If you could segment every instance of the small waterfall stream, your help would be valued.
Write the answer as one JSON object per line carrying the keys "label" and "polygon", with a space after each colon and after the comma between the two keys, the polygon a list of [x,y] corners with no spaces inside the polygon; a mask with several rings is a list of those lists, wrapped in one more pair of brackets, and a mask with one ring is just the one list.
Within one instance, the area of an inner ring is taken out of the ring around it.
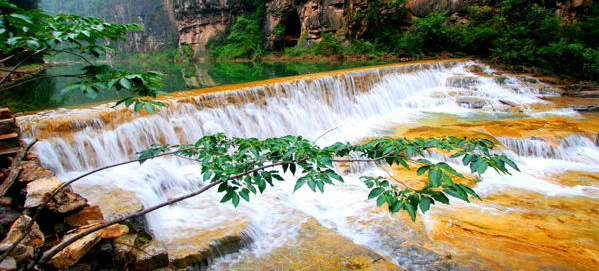
{"label": "small waterfall stream", "polygon": [[[421,63],[360,69],[266,82],[218,92],[183,92],[164,98],[169,106],[152,115],[142,115],[104,106],[88,109],[47,112],[20,119],[30,136],[41,139],[34,149],[43,163],[65,181],[92,169],[130,159],[137,152],[156,142],[174,144],[194,141],[203,135],[221,132],[231,136],[257,137],[261,138],[294,134],[314,138],[331,128],[340,127],[318,142],[323,145],[339,141],[353,141],[379,135],[388,135],[397,127],[417,127],[422,119],[441,114],[474,121],[512,118],[516,120],[551,114],[576,120],[583,117],[571,109],[535,111],[533,105],[544,104],[543,95],[556,95],[545,85],[533,85],[513,77],[493,78],[493,69],[486,68],[487,75],[473,74],[467,67],[481,64],[470,61],[442,61],[437,63]],[[368,191],[357,179],[357,174],[385,174],[371,165],[352,170],[347,176],[348,182],[329,189],[322,195],[303,190],[292,194],[292,177],[237,209],[219,203],[220,196],[214,191],[157,211],[146,216],[150,230],[157,239],[166,241],[184,238],[198,231],[241,220],[249,223],[246,232],[254,242],[240,253],[228,256],[220,261],[241,262],[248,255],[263,255],[294,240],[300,224],[314,218],[323,226],[390,259],[403,268],[410,270],[441,270],[447,267],[429,264],[441,260],[443,251],[459,252],[459,246],[436,247],[430,239],[443,219],[443,210],[470,208],[504,213],[510,210],[475,202],[469,205],[455,202],[455,206],[436,208],[422,219],[423,229],[415,229],[405,221],[376,210],[373,202],[366,201]],[[551,181],[549,177],[571,171],[599,173],[599,149],[589,133],[572,133],[555,141],[533,136],[519,137],[490,133],[479,127],[469,128],[495,137],[505,152],[518,162],[523,170],[507,177],[489,172],[475,189],[484,197],[513,190],[538,193],[546,197],[580,197],[599,202],[599,183],[586,183],[570,186]],[[144,206],[151,206],[201,187],[199,169],[191,161],[174,158],[158,158],[141,165],[133,164],[111,169],[85,178],[75,188],[85,194],[94,194],[94,186],[133,192]],[[431,249],[408,245],[413,238],[427,244]],[[465,263],[461,269],[489,268]],[[466,169],[455,163],[456,168]],[[445,157],[431,157],[439,160]]]}

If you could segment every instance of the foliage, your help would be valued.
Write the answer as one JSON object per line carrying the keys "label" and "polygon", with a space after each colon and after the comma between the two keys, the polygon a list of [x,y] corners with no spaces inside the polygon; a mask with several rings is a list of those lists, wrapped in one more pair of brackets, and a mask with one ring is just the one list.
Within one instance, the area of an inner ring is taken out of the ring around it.
{"label": "foliage", "polygon": [[405,25],[405,20],[407,12],[405,5],[406,0],[370,0],[365,9],[358,10],[353,16],[352,25],[351,27],[356,34],[355,36],[359,38],[369,40],[381,46],[383,49],[388,50],[390,45],[394,43],[399,34],[398,30],[401,25]]}
{"label": "foliage", "polygon": [[212,55],[216,58],[226,60],[226,59],[247,58],[254,60],[264,53],[264,35],[261,28],[265,17],[265,1],[257,0],[250,4],[255,11],[251,14],[241,15],[236,18],[234,23],[223,33],[211,38],[207,43],[207,47],[212,51]]}
{"label": "foliage", "polygon": [[366,41],[357,39],[351,41],[350,45],[343,48],[343,54],[348,55],[376,55],[377,53],[375,45],[373,43]]}
{"label": "foliage", "polygon": [[[98,18],[69,15],[63,15],[51,16],[37,10],[23,10],[5,0],[0,0],[0,7],[2,11],[0,19],[0,39],[7,41],[0,44],[0,54],[3,64],[14,65],[12,72],[36,56],[52,56],[63,53],[73,55],[79,58],[87,64],[79,74],[64,75],[56,77],[76,77],[81,78],[80,82],[66,90],[78,89],[93,97],[99,92],[114,88],[118,90],[126,89],[138,95],[144,96],[155,97],[158,93],[161,75],[155,72],[146,72],[132,73],[127,71],[117,70],[107,65],[93,63],[89,58],[97,58],[113,50],[108,46],[97,43],[101,40],[117,40],[125,37],[128,31],[140,30],[141,26],[134,24],[109,24]],[[128,105],[135,104],[135,108],[146,108],[161,103],[149,102],[145,99],[129,97],[120,101]],[[1,80],[3,84],[8,80],[8,76]],[[6,89],[14,86],[12,85],[2,87]]]}
{"label": "foliage", "polygon": [[294,192],[305,186],[311,190],[324,192],[325,186],[345,181],[335,170],[334,162],[358,163],[363,162],[376,162],[384,166],[401,166],[408,169],[415,169],[418,175],[428,175],[426,184],[418,188],[411,188],[391,177],[373,176],[364,176],[360,178],[370,190],[368,199],[376,199],[378,207],[386,204],[390,212],[394,213],[404,210],[415,220],[418,208],[425,214],[435,202],[449,204],[449,196],[469,202],[470,196],[479,197],[470,187],[454,180],[467,178],[445,162],[435,163],[424,158],[426,153],[433,151],[449,152],[452,158],[461,158],[464,165],[469,167],[472,173],[483,174],[490,167],[502,174],[509,174],[508,167],[518,170],[517,165],[504,155],[491,153],[495,143],[485,139],[461,139],[453,137],[422,139],[375,139],[363,144],[337,143],[323,148],[300,136],[289,136],[265,139],[245,138],[230,138],[221,133],[203,137],[193,144],[175,145],[155,145],[139,154],[141,163],[158,155],[174,151],[175,155],[194,160],[201,164],[201,172],[205,183],[218,183],[218,192],[224,193],[221,202],[231,201],[234,206],[238,206],[241,199],[249,202],[252,196],[262,192],[279,181],[284,181],[283,174],[287,172],[296,177]]}

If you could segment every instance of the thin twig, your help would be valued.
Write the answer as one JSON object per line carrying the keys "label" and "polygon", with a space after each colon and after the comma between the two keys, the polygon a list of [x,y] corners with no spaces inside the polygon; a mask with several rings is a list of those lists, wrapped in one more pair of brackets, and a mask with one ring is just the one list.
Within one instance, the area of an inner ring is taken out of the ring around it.
{"label": "thin twig", "polygon": [[[115,224],[120,223],[133,218],[144,215],[151,212],[198,195],[223,182],[224,181],[219,181],[208,184],[199,190],[176,198],[162,203],[135,213],[112,221],[106,222],[90,228],[65,240],[58,245],[47,251],[43,255],[38,261],[34,261],[30,264],[29,269],[40,264],[44,263],[74,242],[87,235],[97,231]],[[233,175],[228,178],[230,180],[245,176],[264,169],[289,164],[301,162],[303,160],[295,160],[293,161],[287,161],[274,163]]]}
{"label": "thin twig", "polygon": [[0,85],[6,82],[12,73],[25,63],[32,57],[46,50],[47,50],[47,48],[43,48],[34,52],[34,53],[26,57],[20,62],[12,68],[4,78],[0,81]]}
{"label": "thin twig", "polygon": [[52,75],[40,76],[24,80],[21,80],[17,83],[1,88],[0,91],[4,91],[10,89],[21,86],[28,83],[42,79],[57,78],[62,78],[60,77],[69,78],[80,78],[85,74],[76,74],[70,75],[66,74],[64,75]]}
{"label": "thin twig", "polygon": [[[65,188],[83,178],[101,171],[112,168],[124,165],[142,161],[147,159],[135,159],[115,164],[102,167],[91,171],[77,177],[63,184],[52,192],[50,196],[40,205],[23,231],[23,234],[0,256],[0,262],[2,262],[23,240],[27,237],[35,222],[48,203],[53,200],[56,195],[65,189]],[[182,149],[174,151],[165,153],[163,153],[150,158],[164,157],[162,156],[172,155],[180,151],[189,149]]]}
{"label": "thin twig", "polygon": [[329,133],[341,127],[342,126],[338,126],[336,127],[331,129],[326,131],[326,132],[317,137],[313,142],[313,144],[315,144],[322,138]]}
{"label": "thin twig", "polygon": [[13,58],[14,58],[15,55],[11,55],[5,58],[0,60],[0,63],[3,63]]}
{"label": "thin twig", "polygon": [[21,171],[20,164],[23,159],[37,141],[37,139],[27,145],[22,147],[17,154],[11,163],[10,172],[8,176],[0,186],[0,197],[3,197],[13,184],[17,178]]}

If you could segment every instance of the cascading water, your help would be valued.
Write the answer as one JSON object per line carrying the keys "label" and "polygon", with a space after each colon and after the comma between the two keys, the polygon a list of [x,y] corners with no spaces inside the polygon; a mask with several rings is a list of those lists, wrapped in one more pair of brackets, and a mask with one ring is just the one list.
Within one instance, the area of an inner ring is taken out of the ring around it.
{"label": "cascading water", "polygon": [[[123,110],[100,107],[90,110],[49,112],[21,119],[21,123],[29,129],[30,136],[40,139],[35,150],[43,164],[66,180],[92,169],[130,159],[137,152],[156,142],[174,144],[194,141],[203,135],[222,132],[230,136],[257,137],[261,138],[294,134],[315,138],[332,128],[339,127],[318,141],[322,145],[338,141],[353,141],[377,135],[388,135],[397,127],[417,127],[422,119],[441,114],[472,120],[510,118],[517,110],[519,118],[529,118],[535,115],[552,114],[552,110],[535,111],[533,105],[546,103],[540,96],[555,94],[542,84],[533,85],[510,76],[493,77],[493,70],[487,68],[485,75],[471,73],[467,67],[480,64],[473,62],[447,61],[443,62],[384,66],[270,82],[217,93],[179,93],[167,98],[168,107],[153,115],[134,115]],[[358,174],[372,173],[382,175],[387,173],[373,165],[350,169],[346,183],[327,190],[325,196],[302,190],[293,194],[292,175],[285,178],[290,181],[280,184],[237,209],[219,203],[220,195],[213,191],[146,215],[150,230],[157,239],[168,242],[189,236],[199,231],[241,221],[250,223],[245,230],[253,241],[251,247],[223,259],[231,266],[252,255],[259,257],[291,242],[296,236],[300,225],[310,219],[315,219],[322,225],[353,241],[389,258],[401,267],[411,270],[451,269],[455,264],[443,259],[442,253],[459,253],[456,248],[434,245],[429,237],[443,219],[437,219],[441,208],[423,217],[424,230],[417,230],[404,220],[378,211],[372,202],[366,201],[368,191],[357,179]],[[573,133],[554,142],[534,137],[515,137],[489,132],[480,127],[475,127],[476,132],[494,136],[505,147],[504,151],[519,163],[523,171],[507,177],[489,172],[475,189],[484,197],[514,189],[539,193],[547,197],[581,197],[593,200],[599,200],[598,183],[588,183],[569,186],[551,181],[548,177],[568,171],[599,173],[599,149],[587,133]],[[85,195],[94,193],[93,186],[134,192],[144,206],[151,206],[202,187],[199,169],[193,162],[176,158],[161,158],[148,161],[142,165],[132,164],[104,171],[86,178],[74,187]],[[474,203],[466,206],[490,212],[509,212],[496,206]],[[560,110],[561,117],[577,119],[582,117],[572,110]],[[460,262],[462,269],[490,268],[477,263]],[[435,248],[428,249],[410,244],[411,239],[419,240]],[[456,168],[467,170],[449,159]],[[434,160],[448,158],[431,155]],[[460,208],[466,208],[464,204],[454,203]]]}

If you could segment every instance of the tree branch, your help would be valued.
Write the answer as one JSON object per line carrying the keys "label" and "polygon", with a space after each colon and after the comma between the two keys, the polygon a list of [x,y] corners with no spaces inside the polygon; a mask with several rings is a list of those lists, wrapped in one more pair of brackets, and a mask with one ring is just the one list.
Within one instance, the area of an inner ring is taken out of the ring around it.
{"label": "tree branch", "polygon": [[[165,202],[140,211],[108,222],[103,223],[85,230],[60,243],[60,244],[45,252],[38,262],[33,261],[28,268],[29,269],[40,264],[44,263],[74,242],[86,236],[87,235],[115,224],[117,224],[136,217],[141,216],[154,211],[173,204],[196,196],[205,192],[206,191],[223,182],[224,181],[218,181],[209,184],[197,191],[175,198]],[[301,160],[287,161],[274,163],[255,168],[241,173],[230,176],[228,180],[236,179],[253,173],[261,170],[286,164],[294,164],[306,159]]]}
{"label": "tree branch", "polygon": [[74,74],[72,75],[67,74],[63,75],[52,75],[40,76],[24,80],[19,80],[19,82],[2,88],[1,87],[0,91],[4,91],[10,89],[21,86],[28,83],[42,79],[57,78],[63,77],[68,78],[83,78],[81,77],[85,74]]}
{"label": "tree branch", "polygon": [[11,163],[10,172],[8,176],[5,180],[0,186],[0,197],[3,197],[13,184],[17,178],[21,171],[20,165],[22,160],[32,147],[37,141],[36,140],[31,143],[21,148]]}
{"label": "tree branch", "polygon": [[26,57],[20,62],[12,68],[4,78],[0,81],[0,85],[1,85],[7,81],[11,74],[24,64],[32,57],[47,50],[47,48],[43,48],[34,52],[34,53]]}
{"label": "tree branch", "polygon": [[[48,203],[53,200],[56,195],[62,191],[67,187],[83,178],[101,171],[112,168],[124,165],[142,161],[147,159],[135,159],[99,168],[86,173],[75,178],[63,184],[51,193],[51,195],[40,205],[23,231],[23,233],[0,257],[0,263],[23,241],[28,235],[37,219]],[[150,158],[155,158],[170,155],[172,155],[182,150],[180,150],[164,153],[152,157]]]}

